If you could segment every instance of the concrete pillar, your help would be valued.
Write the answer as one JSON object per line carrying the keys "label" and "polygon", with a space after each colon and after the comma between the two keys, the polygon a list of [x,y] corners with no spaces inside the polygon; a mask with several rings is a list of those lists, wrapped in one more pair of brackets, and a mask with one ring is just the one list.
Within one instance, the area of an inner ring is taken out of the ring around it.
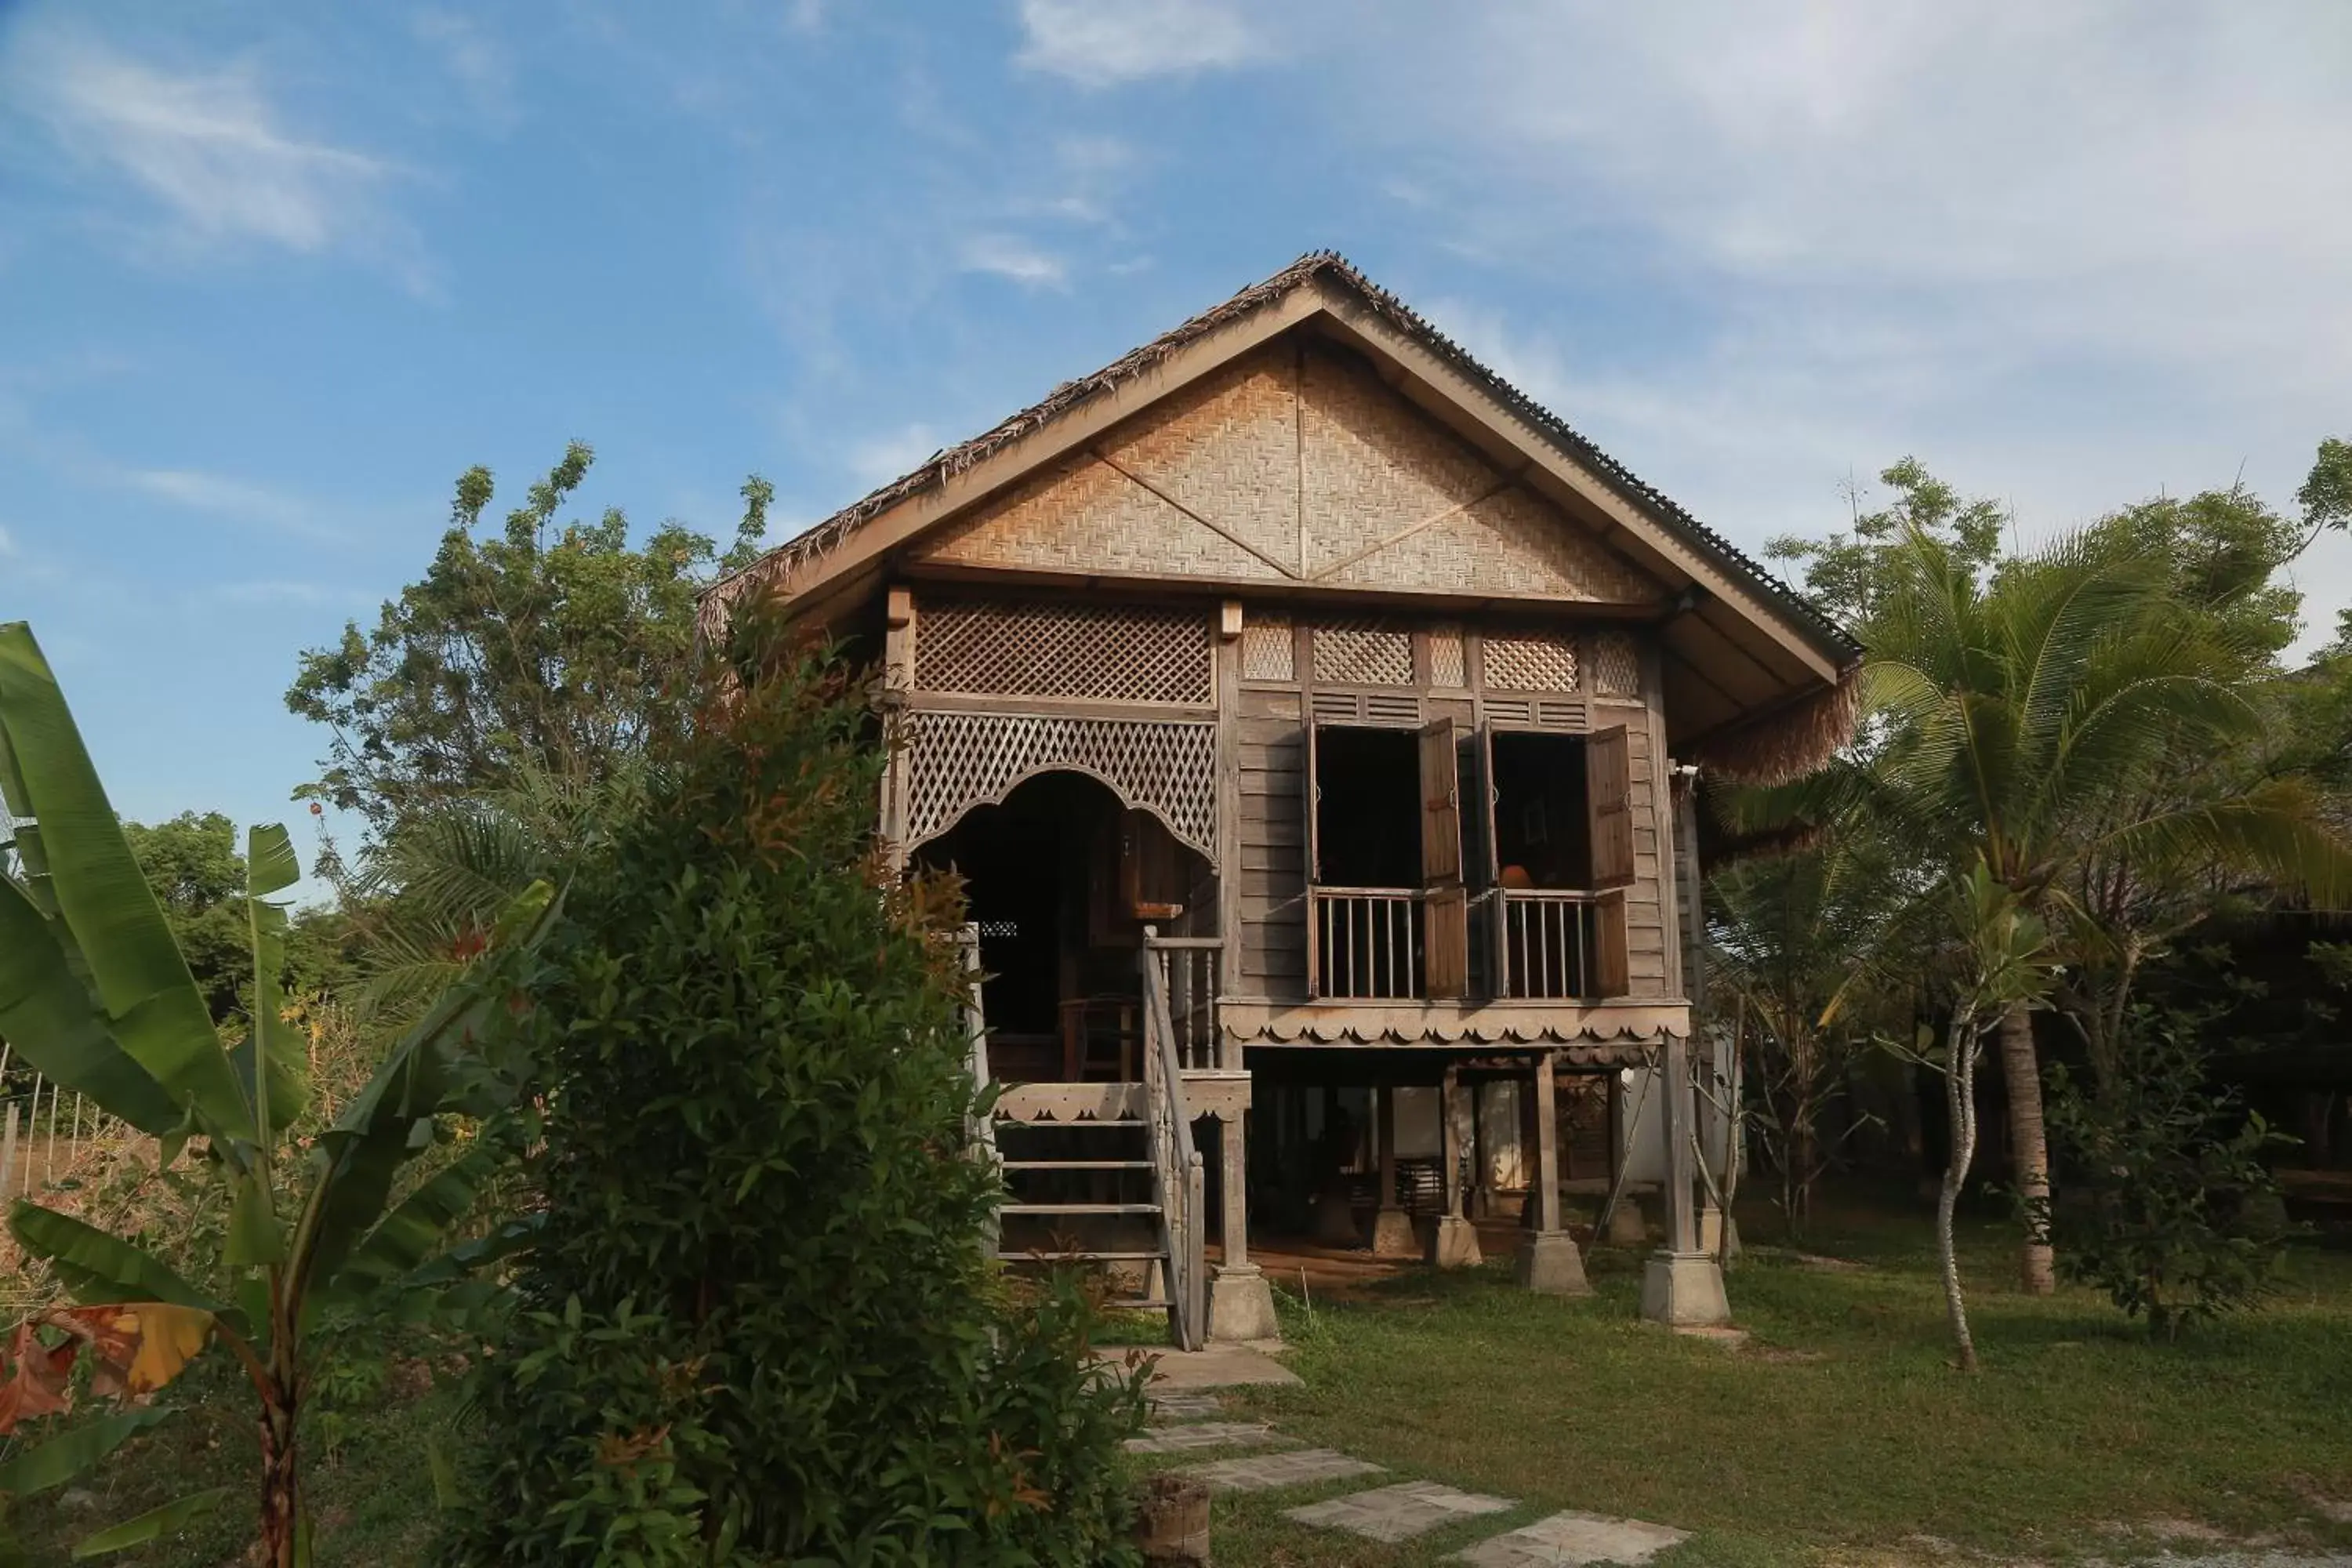
{"label": "concrete pillar", "polygon": [[1248,1261],[1246,1174],[1246,1112],[1237,1110],[1217,1121],[1221,1166],[1223,1259],[1211,1277],[1206,1336],[1213,1341],[1264,1341],[1280,1337],[1269,1285],[1256,1266]]}
{"label": "concrete pillar", "polygon": [[1666,1244],[1646,1264],[1641,1303],[1642,1317],[1674,1326],[1712,1326],[1729,1322],[1730,1314],[1720,1270],[1713,1256],[1701,1248],[1693,1194],[1696,1175],[1692,1094],[1686,1041],[1670,1033],[1666,1037],[1657,1089],[1662,1093],[1666,1177],[1663,1201]]}
{"label": "concrete pillar", "polygon": [[1330,1168],[1323,1173],[1323,1186],[1315,1206],[1315,1238],[1325,1246],[1353,1248],[1361,1245],[1361,1236],[1352,1211],[1352,1187],[1346,1168],[1352,1159],[1352,1150],[1342,1149],[1333,1134],[1345,1114],[1338,1088],[1326,1085],[1323,1089],[1324,1123],[1323,1148],[1337,1154]]}
{"label": "concrete pillar", "polygon": [[1579,1252],[1561,1223],[1554,1052],[1545,1051],[1536,1058],[1532,1077],[1537,1130],[1533,1200],[1537,1214],[1537,1229],[1524,1241],[1518,1253],[1517,1275],[1519,1283],[1530,1290],[1555,1295],[1584,1295],[1591,1293]]}
{"label": "concrete pillar", "polygon": [[1406,1258],[1417,1255],[1420,1250],[1409,1214],[1398,1204],[1394,1090],[1385,1084],[1375,1089],[1374,1134],[1376,1141],[1379,1193],[1370,1247],[1375,1256]]}
{"label": "concrete pillar", "polygon": [[1426,1261],[1437,1268],[1475,1267],[1484,1261],[1474,1226],[1463,1214],[1464,1192],[1460,1170],[1461,1142],[1457,1119],[1460,1087],[1458,1068],[1449,1064],[1444,1070],[1440,1098],[1441,1142],[1445,1207],[1430,1230]]}

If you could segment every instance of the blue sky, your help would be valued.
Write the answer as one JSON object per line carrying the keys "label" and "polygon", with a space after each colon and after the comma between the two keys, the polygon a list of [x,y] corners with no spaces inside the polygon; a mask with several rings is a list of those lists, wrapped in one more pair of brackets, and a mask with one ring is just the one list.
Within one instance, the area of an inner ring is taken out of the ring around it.
{"label": "blue sky", "polygon": [[[2144,495],[2244,481],[2284,504],[2324,435],[2352,435],[2352,19],[2341,0],[2252,6],[1706,0],[1675,5],[1187,0],[716,0],[710,5],[325,5],[0,1],[0,618],[30,618],[61,671],[122,810],[146,819],[194,806],[275,819],[323,747],[281,704],[296,658],[417,575],[445,523],[455,475],[487,462],[513,494],[579,436],[600,454],[582,504],[728,534],[747,471],[775,481],[781,536],[1311,248],[1338,247],[1633,467],[1742,543],[1837,522],[1844,484],[1913,452],[1966,489],[2006,499],[2029,538]],[[2300,572],[2318,626],[2352,598],[2352,548],[2331,540]]]}

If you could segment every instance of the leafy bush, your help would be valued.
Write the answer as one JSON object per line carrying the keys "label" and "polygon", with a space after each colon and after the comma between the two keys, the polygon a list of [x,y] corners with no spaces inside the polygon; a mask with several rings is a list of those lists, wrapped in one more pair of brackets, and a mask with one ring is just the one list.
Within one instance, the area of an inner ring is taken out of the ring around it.
{"label": "leafy bush", "polygon": [[882,761],[863,693],[837,663],[788,653],[755,615],[737,635],[732,669],[706,671],[695,733],[651,767],[641,797],[584,868],[569,898],[575,921],[551,946],[553,979],[525,1022],[547,1076],[543,1231],[520,1263],[519,1309],[482,1372],[475,1488],[443,1545],[450,1562],[1090,1563],[1118,1561],[1126,1495],[1119,1441],[1140,1425],[1139,1378],[1097,1370],[1087,1358],[1088,1310],[1068,1285],[1028,1303],[1011,1298],[983,1240],[999,1183],[966,1145],[978,1098],[967,1070],[955,950],[940,936],[956,901],[951,889],[880,877],[870,836]]}
{"label": "leafy bush", "polygon": [[2286,1141],[2230,1093],[2209,1086],[2206,1054],[2189,1026],[2143,1010],[2126,1032],[2122,1066],[2103,1089],[2086,1089],[2055,1066],[2046,1111],[2052,1133],[2074,1170],[2074,1196],[2046,1215],[2060,1270],[2070,1279],[2103,1289],[2127,1315],[2146,1314],[2153,1331],[2169,1340],[2185,1326],[2255,1305],[2269,1292],[2288,1233],[2276,1184],[2260,1160],[2263,1150]]}

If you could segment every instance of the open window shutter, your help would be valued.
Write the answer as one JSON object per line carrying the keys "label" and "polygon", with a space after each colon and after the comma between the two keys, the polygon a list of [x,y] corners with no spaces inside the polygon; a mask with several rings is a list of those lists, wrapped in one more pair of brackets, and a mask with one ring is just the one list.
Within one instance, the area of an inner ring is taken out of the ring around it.
{"label": "open window shutter", "polygon": [[1318,826],[1320,788],[1317,742],[1318,727],[1311,720],[1305,725],[1301,794],[1304,819],[1305,872],[1306,888],[1301,896],[1301,918],[1305,925],[1307,993],[1311,997],[1322,995],[1320,915],[1312,890],[1320,881]]}
{"label": "open window shutter", "polygon": [[1594,969],[1593,983],[1596,994],[1601,997],[1620,997],[1631,992],[1629,963],[1626,897],[1622,890],[1604,896],[1593,906],[1595,921]]}
{"label": "open window shutter", "polygon": [[1636,879],[1628,730],[1622,725],[1592,733],[1586,742],[1587,792],[1591,824],[1591,877],[1595,889],[1620,888]]}
{"label": "open window shutter", "polygon": [[1459,999],[1467,990],[1467,908],[1464,884],[1461,809],[1455,724],[1449,717],[1423,727],[1419,736],[1424,936],[1424,974],[1427,994],[1433,999]]}

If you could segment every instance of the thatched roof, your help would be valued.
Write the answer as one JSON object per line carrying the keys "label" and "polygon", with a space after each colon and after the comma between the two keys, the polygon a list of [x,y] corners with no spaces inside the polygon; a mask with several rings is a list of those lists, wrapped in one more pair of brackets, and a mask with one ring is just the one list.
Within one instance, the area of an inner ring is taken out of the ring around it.
{"label": "thatched roof", "polygon": [[1472,355],[1335,252],[1318,250],[1087,376],[1060,384],[1043,399],[866,495],[704,592],[701,611],[706,630],[714,629],[737,596],[770,584],[782,585],[852,541],[876,519],[940,490],[954,479],[1060,419],[1127,388],[1189,346],[1311,287],[1336,291],[1432,356],[1538,438],[1593,474],[1651,524],[1736,584],[1838,676],[1712,729],[1685,753],[1706,756],[1728,771],[1769,777],[1811,765],[1851,727],[1853,672],[1861,647],[1805,597]]}

